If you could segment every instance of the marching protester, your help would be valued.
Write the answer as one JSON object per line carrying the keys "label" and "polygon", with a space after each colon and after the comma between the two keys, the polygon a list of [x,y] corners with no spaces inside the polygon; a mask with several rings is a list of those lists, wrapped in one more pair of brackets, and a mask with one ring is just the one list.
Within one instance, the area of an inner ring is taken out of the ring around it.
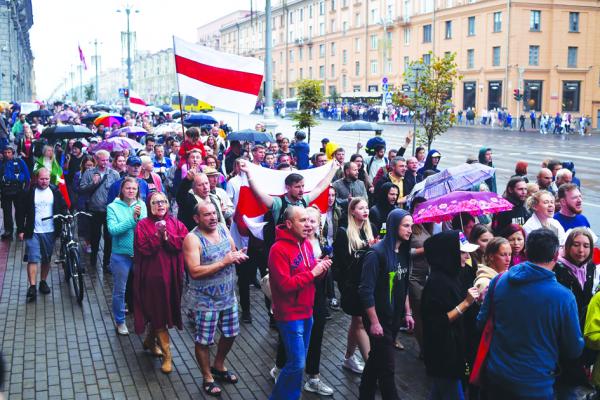
{"label": "marching protester", "polygon": [[1,237],[4,240],[13,238],[14,230],[13,207],[18,221],[23,210],[22,197],[24,193],[28,188],[30,181],[30,175],[29,170],[25,162],[21,159],[15,157],[15,152],[14,148],[10,146],[6,146],[2,151],[3,158],[0,162],[0,172],[1,186],[0,190],[1,198],[1,206],[3,210],[3,214],[4,232]]}
{"label": "marching protester", "polygon": [[134,233],[137,223],[147,215],[147,209],[145,203],[140,198],[138,182],[135,178],[129,176],[123,178],[118,197],[107,206],[107,222],[108,230],[113,240],[111,250],[111,269],[113,276],[113,284],[112,307],[117,333],[121,335],[128,335],[129,332],[125,322],[125,294],[127,281],[133,266],[134,246]]}
{"label": "marching protester", "polygon": [[[194,207],[194,220],[196,225],[186,236],[183,242],[183,254],[186,268],[190,277],[188,297],[193,301],[195,333],[194,337],[196,358],[201,370],[203,378],[202,387],[206,394],[212,396],[220,396],[222,390],[215,381],[235,384],[240,379],[225,367],[225,359],[230,350],[239,331],[238,309],[235,293],[235,264],[239,264],[247,260],[247,256],[243,250],[236,250],[233,240],[224,224],[220,223],[216,207],[212,201],[200,200]],[[210,363],[209,348],[214,342],[217,326],[222,334],[218,342],[216,355],[211,367]],[[166,340],[167,346],[161,348],[168,348],[168,332],[160,336],[159,340]]]}
{"label": "marching protester", "polygon": [[28,302],[35,301],[37,296],[36,289],[38,264],[41,268],[39,286],[39,292],[45,295],[52,292],[47,282],[50,269],[50,264],[56,237],[55,233],[60,230],[60,224],[52,219],[54,215],[66,213],[67,208],[65,199],[57,188],[50,183],[51,177],[50,171],[43,167],[35,172],[35,186],[29,189],[23,200],[24,209],[20,219],[17,223],[19,240],[26,240],[25,259],[27,263],[27,273],[29,286],[26,297]]}

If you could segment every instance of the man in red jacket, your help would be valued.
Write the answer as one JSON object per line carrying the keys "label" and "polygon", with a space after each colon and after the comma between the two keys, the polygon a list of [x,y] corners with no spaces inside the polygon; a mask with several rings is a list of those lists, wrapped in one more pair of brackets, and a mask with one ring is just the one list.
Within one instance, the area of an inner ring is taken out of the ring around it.
{"label": "man in red jacket", "polygon": [[289,206],[284,210],[284,224],[277,226],[275,242],[270,251],[268,261],[273,312],[285,350],[287,360],[278,377],[270,399],[275,400],[295,400],[300,398],[303,374],[312,325],[313,302],[315,293],[314,280],[325,273],[331,265],[331,261],[327,257],[321,260],[315,260],[311,245],[306,238],[311,229],[306,211],[303,207],[295,206]]}

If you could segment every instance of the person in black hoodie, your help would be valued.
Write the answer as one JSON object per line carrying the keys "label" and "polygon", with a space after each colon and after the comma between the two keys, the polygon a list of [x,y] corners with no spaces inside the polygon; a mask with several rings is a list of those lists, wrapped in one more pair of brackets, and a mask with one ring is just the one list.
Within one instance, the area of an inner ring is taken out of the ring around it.
{"label": "person in black hoodie", "polygon": [[519,176],[514,176],[508,182],[503,197],[515,206],[511,209],[512,210],[500,212],[494,215],[492,222],[492,228],[495,234],[497,234],[506,228],[509,224],[516,224],[520,226],[524,225],[526,221],[530,218],[532,213],[528,210],[525,204],[527,197],[527,184],[524,178]]}
{"label": "person in black hoodie", "polygon": [[423,353],[427,374],[433,379],[430,400],[453,398],[454,399],[464,398],[462,381],[466,376],[467,355],[465,348],[465,333],[463,325],[463,315],[479,297],[477,289],[472,287],[465,291],[459,273],[465,266],[471,252],[476,250],[478,246],[468,242],[463,233],[452,229],[435,235],[425,241],[424,245],[425,255],[431,267],[431,273],[424,287],[422,297],[423,339]]}
{"label": "person in black hoodie", "polygon": [[385,237],[372,247],[372,251],[365,255],[359,287],[359,294],[364,310],[363,323],[368,333],[371,349],[362,376],[359,391],[359,400],[373,400],[378,383],[383,400],[395,400],[399,398],[395,384],[395,363],[394,338],[403,321],[410,330],[414,327],[414,322],[408,301],[408,279],[410,271],[410,240],[413,222],[412,216],[406,210],[396,209],[389,213],[387,220],[387,231]]}
{"label": "person in black hoodie", "polygon": [[380,191],[377,192],[377,197],[375,205],[370,208],[369,219],[376,229],[374,232],[379,233],[381,237],[385,233],[385,228],[382,232],[382,228],[387,219],[389,213],[395,209],[399,194],[399,187],[390,182],[386,182],[381,187]]}
{"label": "person in black hoodie", "polygon": [[441,159],[441,153],[434,149],[430,149],[425,160],[424,166],[417,171],[417,175],[421,177],[425,177],[425,172],[430,170],[436,172],[434,173],[439,173],[438,165]]}

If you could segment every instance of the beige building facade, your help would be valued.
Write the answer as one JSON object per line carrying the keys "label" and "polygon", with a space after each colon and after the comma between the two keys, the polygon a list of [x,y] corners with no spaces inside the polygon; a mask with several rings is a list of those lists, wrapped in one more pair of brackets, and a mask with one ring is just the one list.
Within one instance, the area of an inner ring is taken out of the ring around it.
{"label": "beige building facade", "polygon": [[[277,2],[273,8],[273,71],[274,87],[285,97],[295,97],[294,83],[297,79],[307,78],[323,80],[323,91],[329,96],[334,93],[350,96],[351,92],[381,92],[383,77],[387,78],[391,88],[400,88],[404,82],[403,74],[409,62],[421,58],[427,60],[429,51],[440,57],[447,52],[455,52],[462,80],[457,82],[451,97],[456,110],[474,108],[479,115],[484,110],[505,107],[514,115],[532,110],[545,113],[569,112],[575,116],[588,115],[596,129],[600,123],[600,24],[600,3],[596,0],[517,1],[501,0],[292,0]],[[223,26],[220,31],[220,50],[264,59],[264,12]],[[513,100],[515,88],[525,95],[523,103]]]}

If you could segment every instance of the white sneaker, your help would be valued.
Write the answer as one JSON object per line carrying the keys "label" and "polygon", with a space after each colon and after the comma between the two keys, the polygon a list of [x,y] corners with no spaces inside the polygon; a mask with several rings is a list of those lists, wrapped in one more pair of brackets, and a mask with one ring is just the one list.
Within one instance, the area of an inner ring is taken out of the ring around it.
{"label": "white sneaker", "polygon": [[350,358],[346,358],[343,363],[342,367],[358,374],[362,374],[362,373],[364,369],[364,364],[358,360],[356,356],[352,355]]}
{"label": "white sneaker", "polygon": [[129,332],[125,323],[121,323],[123,324],[118,324],[116,328],[119,335],[125,335],[123,336],[129,335]]}
{"label": "white sneaker", "polygon": [[270,375],[275,382],[276,382],[279,375],[281,371],[278,367],[274,366],[270,371]]}
{"label": "white sneaker", "polygon": [[304,390],[310,392],[325,396],[333,396],[334,390],[325,384],[318,378],[311,378],[304,384]]}

